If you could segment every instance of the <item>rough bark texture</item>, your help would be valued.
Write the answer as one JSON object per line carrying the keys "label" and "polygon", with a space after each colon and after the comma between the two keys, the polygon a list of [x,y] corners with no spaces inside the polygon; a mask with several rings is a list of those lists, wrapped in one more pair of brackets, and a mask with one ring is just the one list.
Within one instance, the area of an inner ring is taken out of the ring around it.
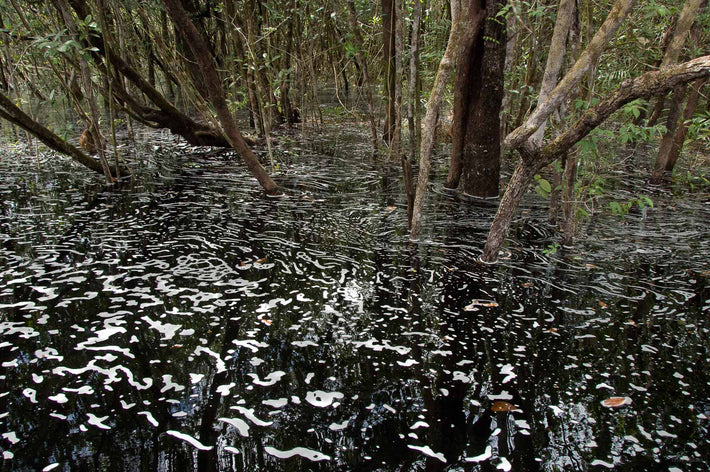
{"label": "rough bark texture", "polygon": [[699,9],[704,0],[686,0],[683,8],[677,22],[674,32],[667,49],[660,67],[665,68],[676,64],[678,61],[689,32],[697,15]]}
{"label": "rough bark texture", "polygon": [[[690,89],[680,123],[674,133],[665,133],[670,136],[664,135],[654,169],[652,177],[652,182],[656,183],[661,182],[664,172],[672,172],[678,159],[683,146],[687,129],[687,122],[692,118],[698,103],[700,95],[700,91],[708,79],[702,78],[695,81],[690,87]],[[670,115],[675,110],[672,103]],[[678,113],[680,110],[680,104],[678,104]]]}
{"label": "rough bark texture", "polygon": [[481,258],[483,262],[491,263],[496,261],[500,250],[506,237],[518,207],[522,201],[523,197],[534,178],[534,175],[544,166],[539,166],[535,160],[530,159],[521,159],[512,175],[490,228]]}
{"label": "rough bark texture", "polygon": [[[558,82],[559,77],[564,61],[567,44],[567,38],[573,23],[575,7],[575,0],[560,0],[554,29],[542,82],[538,98],[538,103],[544,103]],[[542,143],[547,123],[546,119],[530,138],[530,141],[535,148],[539,148]]]}
{"label": "rough bark texture", "polygon": [[617,0],[604,22],[579,58],[556,87],[552,90],[548,99],[544,102],[539,104],[523,124],[508,135],[505,140],[505,146],[509,149],[516,149],[520,147],[571,94],[593,66],[633,6],[635,0]]}
{"label": "rough bark texture", "polygon": [[408,118],[410,149],[410,159],[415,159],[416,150],[419,143],[419,134],[416,125],[416,118],[419,113],[419,109],[418,105],[419,101],[419,34],[421,19],[421,0],[414,0],[412,19],[412,24],[410,54],[408,92],[409,100],[407,112]]}
{"label": "rough bark texture", "polygon": [[458,54],[460,39],[464,26],[464,18],[468,15],[478,17],[477,25],[480,29],[486,14],[481,0],[471,0],[467,11],[459,5],[458,0],[451,0],[452,26],[449,36],[447,46],[438,68],[434,83],[427,104],[425,116],[422,125],[419,172],[413,211],[411,220],[410,239],[416,239],[421,231],[422,213],[430,169],[431,159],[434,143],[436,124],[445,88],[454,65],[454,59]]}
{"label": "rough bark texture", "polygon": [[521,143],[517,149],[523,156],[506,189],[497,213],[491,226],[482,257],[482,262],[494,262],[497,257],[518,206],[535,173],[562,155],[622,106],[634,100],[666,93],[678,85],[698,79],[710,77],[710,55],[657,71],[648,72],[638,77],[624,81],[614,92],[595,106],[589,109],[568,129],[540,150],[532,152]]}
{"label": "rough bark texture", "polygon": [[476,17],[469,17],[459,56],[454,96],[454,113],[452,127],[452,149],[451,166],[446,186],[450,188],[458,187],[460,178],[463,191],[468,194],[483,197],[494,197],[498,195],[500,164],[500,112],[504,93],[503,80],[505,62],[506,26],[505,21],[495,16],[505,4],[504,0],[487,1],[488,18],[483,28],[476,28]]}
{"label": "rough bark texture", "polygon": [[179,32],[184,35],[203,73],[205,88],[226,136],[232,146],[244,160],[247,167],[268,194],[275,194],[279,192],[278,186],[269,176],[259,162],[257,157],[248,146],[240,132],[228,108],[224,95],[224,91],[213,60],[208,48],[197,30],[178,0],[163,0],[164,5]]}
{"label": "rough bark texture", "polygon": [[385,74],[386,110],[386,115],[383,133],[383,139],[389,146],[395,135],[396,106],[395,93],[396,72],[395,55],[395,25],[397,20],[395,6],[395,0],[382,0],[382,11],[383,33],[384,49],[383,53]]}

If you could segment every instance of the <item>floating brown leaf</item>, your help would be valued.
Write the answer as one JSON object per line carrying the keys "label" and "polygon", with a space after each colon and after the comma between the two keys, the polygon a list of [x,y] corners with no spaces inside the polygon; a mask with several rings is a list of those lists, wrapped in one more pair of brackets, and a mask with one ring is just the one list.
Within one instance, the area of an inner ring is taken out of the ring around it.
{"label": "floating brown leaf", "polygon": [[484,307],[495,307],[499,306],[497,302],[489,300],[475,299],[469,305],[464,308],[464,311],[473,311],[477,306]]}
{"label": "floating brown leaf", "polygon": [[490,408],[492,412],[510,412],[518,410],[516,406],[508,402],[504,401],[494,401]]}
{"label": "floating brown leaf", "polygon": [[615,408],[630,404],[632,402],[631,398],[627,397],[611,397],[606,399],[601,402],[602,405],[609,408]]}

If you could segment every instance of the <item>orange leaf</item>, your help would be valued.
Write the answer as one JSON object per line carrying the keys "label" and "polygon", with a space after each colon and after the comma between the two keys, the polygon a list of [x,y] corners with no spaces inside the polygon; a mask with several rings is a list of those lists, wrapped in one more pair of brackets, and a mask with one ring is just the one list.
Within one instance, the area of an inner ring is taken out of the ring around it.
{"label": "orange leaf", "polygon": [[472,311],[476,308],[473,308],[477,306],[486,307],[495,307],[499,306],[497,302],[489,300],[475,299],[469,305],[464,308],[464,311]]}
{"label": "orange leaf", "polygon": [[491,411],[496,412],[509,412],[519,410],[516,406],[508,402],[504,401],[496,401],[490,406]]}
{"label": "orange leaf", "polygon": [[261,321],[268,326],[272,325],[273,321],[271,320],[266,319],[262,319]]}
{"label": "orange leaf", "polygon": [[620,407],[626,405],[631,404],[632,400],[628,397],[611,397],[606,399],[601,402],[602,405],[609,408],[613,408]]}

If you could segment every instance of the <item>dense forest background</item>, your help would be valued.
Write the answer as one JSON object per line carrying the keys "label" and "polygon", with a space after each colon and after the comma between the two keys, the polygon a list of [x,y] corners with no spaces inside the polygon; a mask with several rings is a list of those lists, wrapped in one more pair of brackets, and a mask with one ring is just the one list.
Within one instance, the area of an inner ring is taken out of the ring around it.
{"label": "dense forest background", "polygon": [[[434,143],[450,141],[447,187],[478,197],[497,197],[501,189],[501,160],[512,159],[517,167],[506,185],[482,256],[485,261],[495,260],[523,194],[531,186],[550,199],[550,220],[559,225],[565,243],[572,240],[577,222],[594,212],[593,199],[603,191],[599,167],[639,165],[631,156],[642,148],[650,183],[661,184],[672,174],[680,158],[684,168],[674,176],[691,186],[708,183],[704,170],[710,144],[710,107],[707,84],[710,73],[710,14],[705,0],[635,2],[579,0],[541,1],[421,1],[289,0],[284,2],[191,0],[3,0],[0,4],[0,115],[5,139],[11,142],[38,140],[113,181],[131,174],[131,155],[117,145],[118,140],[134,136],[138,126],[168,130],[192,145],[234,148],[268,194],[282,191],[269,175],[274,166],[272,147],[280,129],[291,126],[305,134],[315,132],[329,114],[363,123],[369,134],[374,157],[401,162],[412,239],[418,238]],[[608,209],[619,214],[654,203],[647,195],[639,195],[625,202],[612,202]],[[341,105],[335,109],[321,105],[324,91],[334,96]],[[267,159],[259,159],[251,147],[265,147]]]}

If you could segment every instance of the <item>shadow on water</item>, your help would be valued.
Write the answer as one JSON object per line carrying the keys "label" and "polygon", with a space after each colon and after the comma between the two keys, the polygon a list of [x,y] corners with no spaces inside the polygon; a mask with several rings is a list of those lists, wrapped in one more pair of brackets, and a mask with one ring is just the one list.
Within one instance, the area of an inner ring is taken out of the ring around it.
{"label": "shadow on water", "polygon": [[[583,244],[550,257],[542,253],[555,234],[543,224],[545,208],[532,198],[516,224],[504,259],[493,267],[477,263],[495,203],[462,201],[434,184],[422,243],[409,244],[398,166],[370,160],[359,132],[343,128],[336,137],[325,135],[303,143],[294,138],[276,150],[277,180],[289,192],[282,198],[265,198],[231,155],[159,143],[146,153],[139,177],[129,186],[107,190],[65,168],[45,163],[40,174],[19,155],[3,157],[0,212],[0,359],[2,363],[0,417],[1,470],[314,470],[412,471],[705,470],[708,457],[708,299],[709,207],[698,194],[680,198],[660,192],[655,208],[619,219],[597,215]],[[626,398],[620,408],[602,405],[610,397]]]}

